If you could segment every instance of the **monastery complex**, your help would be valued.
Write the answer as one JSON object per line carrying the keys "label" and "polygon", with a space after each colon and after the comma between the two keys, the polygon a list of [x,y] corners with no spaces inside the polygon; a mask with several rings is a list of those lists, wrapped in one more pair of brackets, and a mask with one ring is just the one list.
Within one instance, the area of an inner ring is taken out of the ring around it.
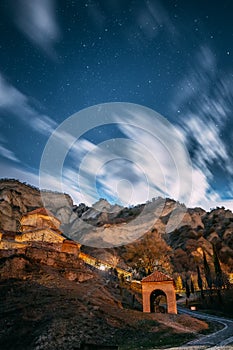
{"label": "monastery complex", "polygon": [[61,223],[58,219],[53,216],[53,214],[44,208],[40,208],[23,215],[20,221],[20,231],[16,232],[0,231],[0,249],[18,249],[27,247],[39,242],[51,244],[54,250],[56,250],[73,254],[77,254],[79,252],[81,244],[68,239],[62,233],[59,228]]}
{"label": "monastery complex", "polygon": [[[67,238],[60,230],[61,222],[50,212],[44,208],[39,208],[23,215],[20,221],[20,232],[0,231],[0,250],[14,250],[18,251],[25,250],[29,247],[43,247],[43,245],[50,248],[52,250],[62,253],[71,254],[78,257],[86,263],[100,269],[109,269],[113,267],[110,264],[90,256],[80,251],[81,244],[72,240]],[[143,302],[143,312],[162,312],[156,308],[156,298],[159,296],[165,298],[167,303],[167,310],[164,312],[173,313],[177,313],[174,282],[172,278],[158,271],[155,271],[141,281]],[[117,267],[116,269],[119,276],[122,275],[128,280],[132,278],[131,273],[122,269]]]}

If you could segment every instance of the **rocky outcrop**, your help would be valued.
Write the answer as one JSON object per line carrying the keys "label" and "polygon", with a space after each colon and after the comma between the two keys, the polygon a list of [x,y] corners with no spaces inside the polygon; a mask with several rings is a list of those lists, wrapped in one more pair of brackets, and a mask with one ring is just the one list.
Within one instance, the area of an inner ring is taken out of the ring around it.
{"label": "rocky outcrop", "polygon": [[49,191],[40,191],[36,188],[16,180],[6,179],[2,179],[0,182],[0,229],[3,229],[7,231],[18,231],[21,217],[28,212],[41,207],[45,207],[49,210],[62,222],[63,226],[70,223],[71,219],[74,220],[79,216],[75,213],[78,211],[77,206],[74,207],[73,202],[70,196],[66,194]]}
{"label": "rocky outcrop", "polygon": [[59,271],[61,275],[69,280],[79,282],[83,282],[90,279],[95,275],[88,269],[83,261],[74,255],[61,252],[51,249],[51,246],[45,244],[41,247],[38,243],[38,247],[28,246],[23,249],[5,250],[0,250],[0,279],[2,280],[12,278],[17,278],[26,279],[32,271],[39,271],[41,266],[46,266],[51,267]]}
{"label": "rocky outcrop", "polygon": [[42,191],[18,181],[5,179],[0,181],[0,229],[15,231],[19,228],[19,221],[22,215],[44,205],[62,222],[61,229],[66,236],[87,246],[104,248],[136,242],[146,233],[157,230],[167,245],[173,249],[172,268],[178,272],[186,266],[192,271],[195,267],[196,261],[202,261],[202,249],[206,251],[207,259],[211,260],[212,244],[216,245],[220,259],[226,271],[232,270],[233,264],[233,215],[231,211],[220,207],[208,212],[200,208],[188,209],[182,204],[170,199],[157,198],[148,203],[129,208],[124,208],[117,205],[112,205],[102,198],[90,208],[83,203],[74,205],[70,195],[46,191]]}

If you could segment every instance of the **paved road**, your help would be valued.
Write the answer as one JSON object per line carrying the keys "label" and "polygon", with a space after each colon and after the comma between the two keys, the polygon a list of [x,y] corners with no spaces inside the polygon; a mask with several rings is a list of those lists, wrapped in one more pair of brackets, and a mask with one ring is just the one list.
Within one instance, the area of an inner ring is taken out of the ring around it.
{"label": "paved road", "polygon": [[[197,312],[192,311],[179,307],[178,308],[179,313],[187,314],[200,319],[217,322],[221,323],[224,327],[220,330],[206,336],[202,335],[197,339],[189,342],[181,347],[170,348],[166,350],[202,350],[206,349],[211,350],[233,350],[233,320],[228,319]],[[152,349],[156,350],[156,348]]]}
{"label": "paved road", "polygon": [[211,315],[203,314],[205,313],[194,312],[186,309],[180,308],[179,307],[179,312],[181,313],[185,313],[200,319],[217,322],[222,324],[224,327],[220,330],[206,336],[202,336],[198,339],[190,342],[186,345],[199,345],[208,346],[208,349],[219,347],[222,347],[228,345],[230,346],[232,343],[231,349],[233,349],[233,320],[228,319]]}

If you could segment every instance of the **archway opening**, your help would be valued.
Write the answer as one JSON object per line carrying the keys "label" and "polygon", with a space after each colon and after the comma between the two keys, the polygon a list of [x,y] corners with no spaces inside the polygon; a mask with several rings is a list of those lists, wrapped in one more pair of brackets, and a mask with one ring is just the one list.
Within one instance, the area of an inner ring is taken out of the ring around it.
{"label": "archway opening", "polygon": [[150,296],[150,312],[155,313],[153,312],[160,313],[167,313],[167,299],[166,294],[161,290],[157,289],[153,291],[152,292]]}

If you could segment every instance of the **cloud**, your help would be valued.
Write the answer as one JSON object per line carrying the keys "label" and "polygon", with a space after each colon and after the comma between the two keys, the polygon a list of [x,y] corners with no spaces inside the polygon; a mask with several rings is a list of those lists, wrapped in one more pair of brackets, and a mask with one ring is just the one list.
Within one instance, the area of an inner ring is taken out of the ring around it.
{"label": "cloud", "polygon": [[[185,111],[189,113],[187,118],[186,112],[182,116],[182,124],[176,127],[159,119],[151,120],[142,110],[138,111],[136,107],[129,111],[124,111],[125,114],[115,114],[114,119],[125,138],[108,140],[98,145],[84,139],[76,141],[75,136],[63,131],[56,131],[53,136],[66,147],[68,153],[72,163],[67,162],[62,171],[64,183],[68,183],[76,198],[90,204],[94,202],[100,197],[104,196],[113,201],[117,201],[124,205],[128,205],[140,203],[157,196],[164,196],[171,197],[182,202],[191,207],[198,206],[208,209],[222,203],[221,196],[212,190],[211,183],[213,176],[210,165],[217,162],[221,164],[230,165],[228,152],[220,135],[217,121],[224,125],[223,119],[227,120],[229,106],[220,104],[220,100],[215,100],[202,96],[209,104],[202,105],[201,111],[208,119],[208,124],[203,120],[201,115],[196,113],[194,108],[188,109],[188,101],[184,100]],[[192,150],[193,154],[193,166],[189,163],[185,149],[184,142],[190,147],[192,139],[194,145]],[[221,80],[221,84],[225,87],[225,96],[229,93],[228,86],[225,80]],[[216,86],[215,94],[220,98],[224,92]],[[195,108],[196,93],[190,100]],[[207,60],[212,67],[217,64],[209,58]],[[214,113],[209,115],[207,111]]]}
{"label": "cloud", "polygon": [[[109,199],[125,205],[136,203],[138,203],[142,192],[145,201],[149,198],[146,195],[148,191],[144,191],[143,180],[140,182],[137,180],[143,176],[138,170],[135,164],[131,160],[130,162],[126,159],[118,154],[117,154],[116,150],[110,148],[109,150],[103,145],[94,147],[92,152],[87,153],[85,157],[82,160],[78,172],[78,181],[80,190],[88,202],[94,202],[100,197],[106,197]],[[133,190],[129,197],[129,191],[122,191],[122,180],[126,180],[132,185]],[[137,189],[135,192],[135,185],[137,185]],[[119,187],[121,182],[121,190]]]}
{"label": "cloud", "polygon": [[[20,91],[9,83],[0,72],[0,109],[4,110],[13,115],[22,121],[26,126],[39,133],[43,135],[48,136],[52,133],[57,126],[56,122],[46,115],[42,114],[33,107],[30,102],[30,99]],[[0,134],[0,155],[4,158],[14,163],[9,168],[9,164],[6,172],[6,167],[4,168],[1,162],[1,176],[10,177],[16,177],[23,181],[29,182],[37,186],[39,185],[38,176],[22,169],[23,164],[15,166],[14,162],[15,163],[20,163],[20,161],[13,151],[9,149],[4,145],[8,141]]]}
{"label": "cloud", "polygon": [[15,162],[19,162],[19,160],[15,154],[15,153],[5,147],[6,146],[0,145],[0,156],[1,156],[11,161]]}
{"label": "cloud", "polygon": [[226,208],[231,210],[233,213],[233,200],[231,199],[224,199],[226,200],[222,200],[216,203],[215,201],[215,204],[211,207],[213,208],[217,206],[219,207],[223,207],[222,206]]}
{"label": "cloud", "polygon": [[[82,194],[79,192],[74,180],[77,174],[71,169],[67,169],[69,168],[63,170],[66,174],[63,179],[62,183],[61,185],[60,179],[55,177],[48,174],[44,174],[43,183],[47,186],[41,189],[56,191],[69,194],[76,204],[82,202]],[[33,169],[25,166],[22,164],[13,164],[10,168],[8,163],[1,162],[1,178],[12,178],[20,180],[20,181],[28,183],[38,188],[40,187],[40,177],[37,169]],[[0,150],[1,153],[1,147]]]}
{"label": "cloud", "polygon": [[231,112],[232,108],[232,101],[233,93],[232,89],[233,79],[229,78],[230,74],[224,73],[218,70],[216,58],[213,52],[207,47],[201,47],[193,60],[192,65],[188,69],[181,81],[177,83],[177,88],[173,98],[173,112],[180,111],[182,119],[181,124],[185,118],[187,119],[190,113],[195,114],[202,118],[213,121],[221,127],[225,124],[226,120]]}
{"label": "cloud", "polygon": [[172,38],[172,40],[168,40],[169,45],[173,45],[174,41],[179,35],[177,28],[173,24],[168,12],[167,12],[162,3],[157,0],[145,0],[137,3],[132,9],[131,18],[133,19],[124,24],[122,34],[127,39],[127,43],[134,47],[135,50],[140,50],[150,42],[154,41],[158,37],[165,34],[168,38]]}
{"label": "cloud", "polygon": [[183,130],[186,135],[187,143],[193,140],[194,147],[193,156],[193,160],[196,166],[201,169],[205,170],[205,173],[211,175],[210,171],[211,165],[215,162],[226,165],[226,164],[230,165],[230,161],[226,147],[224,143],[221,139],[219,132],[219,128],[213,120],[209,119],[207,124],[202,118],[197,115],[190,115],[183,123]]}
{"label": "cloud", "polygon": [[59,177],[55,177],[49,174],[43,174],[43,180],[41,177],[41,173],[38,177],[38,187],[40,187],[40,183],[47,184],[45,185],[47,186],[40,189],[45,189],[69,194],[75,203],[79,203],[83,202],[82,192],[81,194],[77,185],[77,181],[75,181],[77,178],[77,173],[73,168],[65,167],[64,166],[63,172],[63,176],[61,180]]}
{"label": "cloud", "polygon": [[[100,197],[104,197],[113,202],[118,202],[125,206],[145,202],[148,198],[148,187],[147,178],[138,164],[123,158],[117,151],[110,147],[108,141],[100,145],[96,145],[88,141],[80,140],[74,146],[69,154],[71,162],[67,161],[62,170],[62,178],[60,184],[60,192],[64,185],[72,191],[74,199],[84,202],[90,205],[97,201]],[[46,172],[42,172],[42,176],[41,183],[48,183],[46,176]],[[53,176],[50,176],[52,185],[53,180]],[[73,162],[74,166],[69,165]],[[117,145],[120,145],[119,140]]]}
{"label": "cloud", "polygon": [[0,109],[7,110],[36,131],[47,136],[53,132],[57,125],[55,121],[48,116],[42,114],[33,107],[30,102],[30,99],[16,88],[9,83],[0,72]]}
{"label": "cloud", "polygon": [[14,107],[18,105],[23,106],[27,103],[26,100],[27,100],[25,96],[19,91],[14,87],[9,84],[4,78],[2,74],[0,72],[0,108],[8,109],[10,110],[14,110]]}
{"label": "cloud", "polygon": [[[232,101],[233,93],[232,87],[233,81],[230,77],[231,75],[218,70],[218,63],[215,55],[210,48],[202,45],[193,60],[192,64],[182,79],[177,85],[177,89],[173,99],[173,113],[179,112],[178,127],[191,154],[194,167],[194,185],[200,183],[200,188],[197,186],[195,190],[199,194],[200,201],[197,197],[192,203],[200,203],[205,209],[208,204],[214,206],[212,201],[217,201],[221,202],[221,193],[215,193],[211,186],[214,179],[216,167],[220,167],[225,173],[232,175],[232,158],[228,148],[227,141],[223,137],[224,130],[231,115],[233,105]],[[194,200],[196,196],[194,193]]]}
{"label": "cloud", "polygon": [[140,10],[138,13],[138,24],[140,28],[144,34],[148,39],[152,39],[156,37],[161,30],[165,30],[170,36],[176,34],[176,30],[168,14],[159,1],[149,1],[151,0],[143,2],[144,6]]}
{"label": "cloud", "polygon": [[[50,135],[54,130],[57,126],[57,124],[54,120],[49,117],[45,115],[35,115],[35,119],[32,120],[31,126],[37,131],[45,135]],[[37,114],[36,111],[35,114]]]}
{"label": "cloud", "polygon": [[16,24],[22,33],[32,42],[36,45],[44,50],[48,53],[51,53],[54,45],[59,38],[60,33],[55,17],[55,1],[51,0],[35,0],[31,1],[25,0],[18,0],[14,2],[15,10],[15,20]]}
{"label": "cloud", "polygon": [[8,163],[1,162],[1,178],[12,178],[17,179],[23,182],[26,182],[37,187],[38,187],[39,183],[38,180],[38,176],[34,170],[30,169],[23,168],[21,164],[12,164],[12,166],[10,168]]}
{"label": "cloud", "polygon": [[[102,196],[113,202],[117,202],[125,206],[142,203],[154,197],[160,196],[173,198],[190,206],[200,206],[206,209],[223,205],[220,196],[211,190],[209,182],[210,176],[199,166],[190,164],[183,142],[185,132],[181,133],[181,129],[177,129],[162,118],[151,119],[148,110],[140,106],[126,104],[131,106],[129,111],[125,110],[125,114],[119,113],[114,115],[114,119],[124,137],[117,139],[107,140],[97,145],[85,139],[78,139],[63,128],[53,131],[53,137],[55,141],[55,147],[39,175],[35,169],[23,168],[22,164],[13,164],[12,168],[1,167],[1,176],[13,177],[42,188],[68,193],[72,196],[75,203],[84,202],[90,205]],[[196,117],[192,118],[191,127],[196,138],[203,129],[207,139],[202,141],[207,148],[213,137],[213,131],[204,130],[204,125],[196,124]],[[9,160],[17,162],[15,155],[5,148],[0,148],[3,155]],[[65,150],[64,159],[61,163],[62,168],[56,169],[56,162],[60,163],[58,159],[60,154],[60,147]],[[215,152],[211,149],[208,154],[218,157],[215,153],[219,152],[224,159],[225,155],[220,149]],[[37,125],[41,129],[48,125],[53,129],[48,119],[44,125]],[[71,120],[71,126],[81,121],[81,115],[80,120]],[[113,108],[119,105],[113,103]],[[228,205],[232,204],[228,200]]]}
{"label": "cloud", "polygon": [[147,201],[149,196],[149,186],[147,177],[144,170],[134,162],[132,160],[113,158],[114,159],[101,168],[97,177],[97,180],[101,186],[101,193],[102,193],[113,201],[117,201],[119,203],[124,206],[128,206],[134,204],[143,203]]}
{"label": "cloud", "polygon": [[174,127],[164,119],[156,118],[150,120],[142,113],[135,113],[131,115],[134,125],[141,125],[141,128],[134,127],[127,125],[123,125],[122,132],[129,138],[136,141],[139,146],[139,150],[140,154],[132,148],[129,148],[125,151],[130,153],[128,155],[137,165],[140,158],[139,164],[146,174],[150,185],[158,195],[164,195],[187,203],[189,198],[191,187],[192,169],[187,151],[180,135]]}
{"label": "cloud", "polygon": [[[187,202],[191,191],[192,170],[180,135],[175,128],[161,117],[155,118],[156,113],[136,105],[127,104],[130,110],[125,109],[115,114],[118,104],[112,104],[112,110],[107,112],[112,114],[111,121],[116,123],[124,137],[117,139],[106,140],[100,144],[96,145],[86,140],[75,140],[75,136],[63,131],[55,131],[47,156],[45,155],[42,174],[48,172],[54,173],[56,178],[60,174],[71,181],[73,175],[73,183],[87,203],[91,203],[104,196],[113,201],[117,201],[124,205],[138,204],[154,197],[163,195],[177,199],[183,202]],[[51,147],[57,150],[62,143],[66,147],[66,151],[62,157],[59,168],[55,165],[50,168],[50,160],[52,156]],[[81,123],[78,119],[72,119],[72,125]],[[72,159],[65,159],[67,155]],[[73,170],[69,165],[73,163]]]}

